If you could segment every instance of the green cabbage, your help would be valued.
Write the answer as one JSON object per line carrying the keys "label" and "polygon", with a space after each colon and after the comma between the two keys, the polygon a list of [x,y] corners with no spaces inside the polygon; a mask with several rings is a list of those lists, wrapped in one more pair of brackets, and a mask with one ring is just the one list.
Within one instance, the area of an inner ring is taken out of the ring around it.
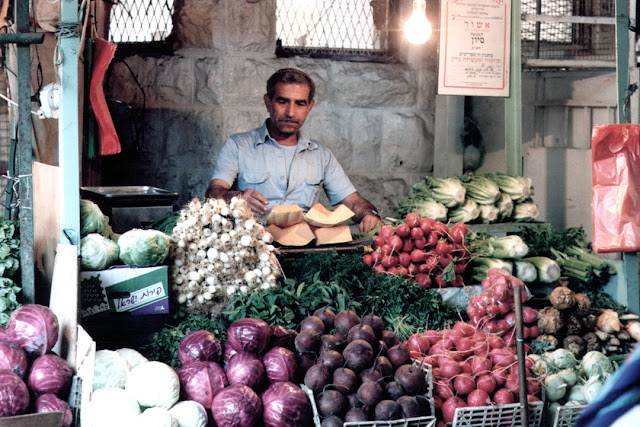
{"label": "green cabbage", "polygon": [[108,239],[97,233],[91,233],[81,239],[80,245],[81,267],[85,270],[102,270],[106,269],[117,262],[119,257],[119,249],[118,244]]}
{"label": "green cabbage", "polygon": [[81,234],[83,237],[91,233],[95,233],[104,234],[108,224],[108,216],[107,218],[96,204],[90,200],[82,199],[80,201],[80,212]]}
{"label": "green cabbage", "polygon": [[158,230],[154,230],[132,229],[122,234],[118,240],[118,245],[120,249],[120,259],[123,263],[132,267],[152,267],[162,264],[168,255],[170,247],[170,236]]}

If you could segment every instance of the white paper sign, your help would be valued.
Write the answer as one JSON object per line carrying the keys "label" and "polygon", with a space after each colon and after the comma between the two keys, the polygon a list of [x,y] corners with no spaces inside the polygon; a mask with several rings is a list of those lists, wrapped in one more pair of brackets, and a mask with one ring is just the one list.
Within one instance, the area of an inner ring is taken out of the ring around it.
{"label": "white paper sign", "polygon": [[510,0],[441,0],[441,26],[438,95],[459,95],[509,97],[510,22],[511,6]]}

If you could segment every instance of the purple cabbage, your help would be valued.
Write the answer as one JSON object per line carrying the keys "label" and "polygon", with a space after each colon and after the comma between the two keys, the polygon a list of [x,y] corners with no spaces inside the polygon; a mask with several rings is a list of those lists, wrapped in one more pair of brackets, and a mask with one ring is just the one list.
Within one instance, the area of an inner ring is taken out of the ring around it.
{"label": "purple cabbage", "polygon": [[199,403],[206,408],[211,408],[212,401],[216,395],[228,385],[228,381],[224,371],[218,363],[211,361],[194,361],[176,370],[180,381],[180,387],[183,400],[191,400]]}
{"label": "purple cabbage", "polygon": [[273,325],[270,327],[271,331],[270,347],[283,347],[290,350],[295,350],[295,337],[298,333],[292,329],[288,329],[283,326],[279,325]]}
{"label": "purple cabbage", "polygon": [[258,423],[262,414],[262,403],[260,398],[255,391],[246,385],[242,384],[230,386],[218,393],[213,400],[211,408],[212,415],[218,427],[252,427]]}
{"label": "purple cabbage", "polygon": [[196,361],[209,361],[220,362],[222,354],[222,348],[220,343],[213,333],[205,330],[197,330],[189,333],[181,340],[178,351],[178,358],[183,365]]}
{"label": "purple cabbage", "polygon": [[263,406],[263,420],[265,427],[292,427],[312,425],[312,410],[310,402],[305,392],[298,386],[290,382],[280,382],[271,385],[263,393],[261,397]]}
{"label": "purple cabbage", "polygon": [[227,339],[226,344],[230,346],[237,351],[243,350],[258,354],[264,353],[270,341],[271,335],[271,328],[265,320],[250,318],[244,318],[235,321],[230,325],[227,331]]}
{"label": "purple cabbage", "polygon": [[297,367],[296,355],[290,350],[283,347],[274,347],[265,354],[262,360],[266,375],[270,383],[293,381]]}
{"label": "purple cabbage", "polygon": [[70,407],[67,402],[61,399],[54,394],[50,393],[45,393],[38,397],[35,402],[35,413],[51,412],[55,412],[59,411],[64,413],[62,423],[62,427],[70,427],[73,421],[73,414]]}
{"label": "purple cabbage", "polygon": [[229,361],[226,372],[230,385],[245,384],[252,388],[260,384],[264,379],[265,375],[263,362],[255,354],[245,351],[240,351],[232,356]]}
{"label": "purple cabbage", "polygon": [[20,378],[24,379],[27,369],[27,359],[26,352],[17,344],[11,341],[4,340],[0,340],[0,369],[5,369],[10,370],[17,374]]}
{"label": "purple cabbage", "polygon": [[33,392],[38,394],[51,393],[60,396],[68,392],[73,378],[74,372],[65,360],[54,354],[46,354],[35,359],[29,371],[27,379],[29,387]]}
{"label": "purple cabbage", "polygon": [[0,325],[0,340],[9,340],[9,338],[6,330],[6,326]]}
{"label": "purple cabbage", "polygon": [[223,349],[223,364],[225,368],[225,370],[227,366],[229,361],[238,351],[233,348],[229,345],[224,344]]}
{"label": "purple cabbage", "polygon": [[8,417],[25,413],[30,401],[29,391],[27,386],[21,378],[13,372],[9,370],[0,370],[0,417]]}
{"label": "purple cabbage", "polygon": [[12,313],[7,324],[7,333],[10,340],[16,342],[26,351],[29,356],[34,358],[47,353],[53,348],[58,339],[59,329],[59,325],[57,317],[51,309],[45,306],[37,304],[28,304],[20,307]]}

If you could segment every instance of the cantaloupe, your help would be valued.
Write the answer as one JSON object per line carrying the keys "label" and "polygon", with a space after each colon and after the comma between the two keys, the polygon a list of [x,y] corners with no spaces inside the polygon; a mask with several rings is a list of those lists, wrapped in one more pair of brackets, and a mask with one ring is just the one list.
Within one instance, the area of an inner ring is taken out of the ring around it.
{"label": "cantaloupe", "polygon": [[347,206],[340,204],[335,210],[331,211],[325,208],[322,204],[318,203],[311,207],[304,216],[304,220],[308,223],[316,227],[333,227],[342,224],[354,216],[354,213]]}
{"label": "cantaloupe", "polygon": [[344,243],[352,241],[352,235],[349,226],[345,225],[338,225],[340,226],[328,227],[322,227],[314,228],[313,232],[315,236],[317,245],[335,244]]}
{"label": "cantaloupe", "polygon": [[296,204],[292,205],[274,205],[267,218],[267,225],[275,224],[280,227],[287,227],[304,221],[304,215],[302,209]]}
{"label": "cantaloupe", "polygon": [[284,246],[305,246],[314,240],[315,236],[309,225],[305,222],[301,222],[287,227],[280,227],[274,224],[272,224],[267,227],[267,231],[272,235],[275,241]]}

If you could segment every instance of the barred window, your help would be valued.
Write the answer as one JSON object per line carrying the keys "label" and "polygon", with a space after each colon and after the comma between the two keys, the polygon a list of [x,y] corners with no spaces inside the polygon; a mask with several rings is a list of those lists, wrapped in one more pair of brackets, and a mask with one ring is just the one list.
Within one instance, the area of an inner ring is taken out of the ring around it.
{"label": "barred window", "polygon": [[160,42],[165,40],[173,29],[172,16],[174,9],[174,0],[114,0],[110,11],[109,30],[109,41],[116,43]]}
{"label": "barred window", "polygon": [[[552,42],[560,42],[567,43],[571,42],[571,24],[567,23],[554,23],[540,26],[539,33],[540,40]],[[540,15],[567,16],[573,15],[573,8],[570,0],[560,0],[552,2],[541,2],[540,7]],[[522,40],[535,40],[536,36],[536,22],[527,21],[521,23],[521,34]],[[521,5],[521,12],[524,14],[536,14],[536,0],[522,0]]]}
{"label": "barred window", "polygon": [[390,1],[386,0],[277,0],[276,31],[278,42],[277,53],[284,54],[305,55],[315,57],[379,57],[388,55],[390,50],[389,29]]}

